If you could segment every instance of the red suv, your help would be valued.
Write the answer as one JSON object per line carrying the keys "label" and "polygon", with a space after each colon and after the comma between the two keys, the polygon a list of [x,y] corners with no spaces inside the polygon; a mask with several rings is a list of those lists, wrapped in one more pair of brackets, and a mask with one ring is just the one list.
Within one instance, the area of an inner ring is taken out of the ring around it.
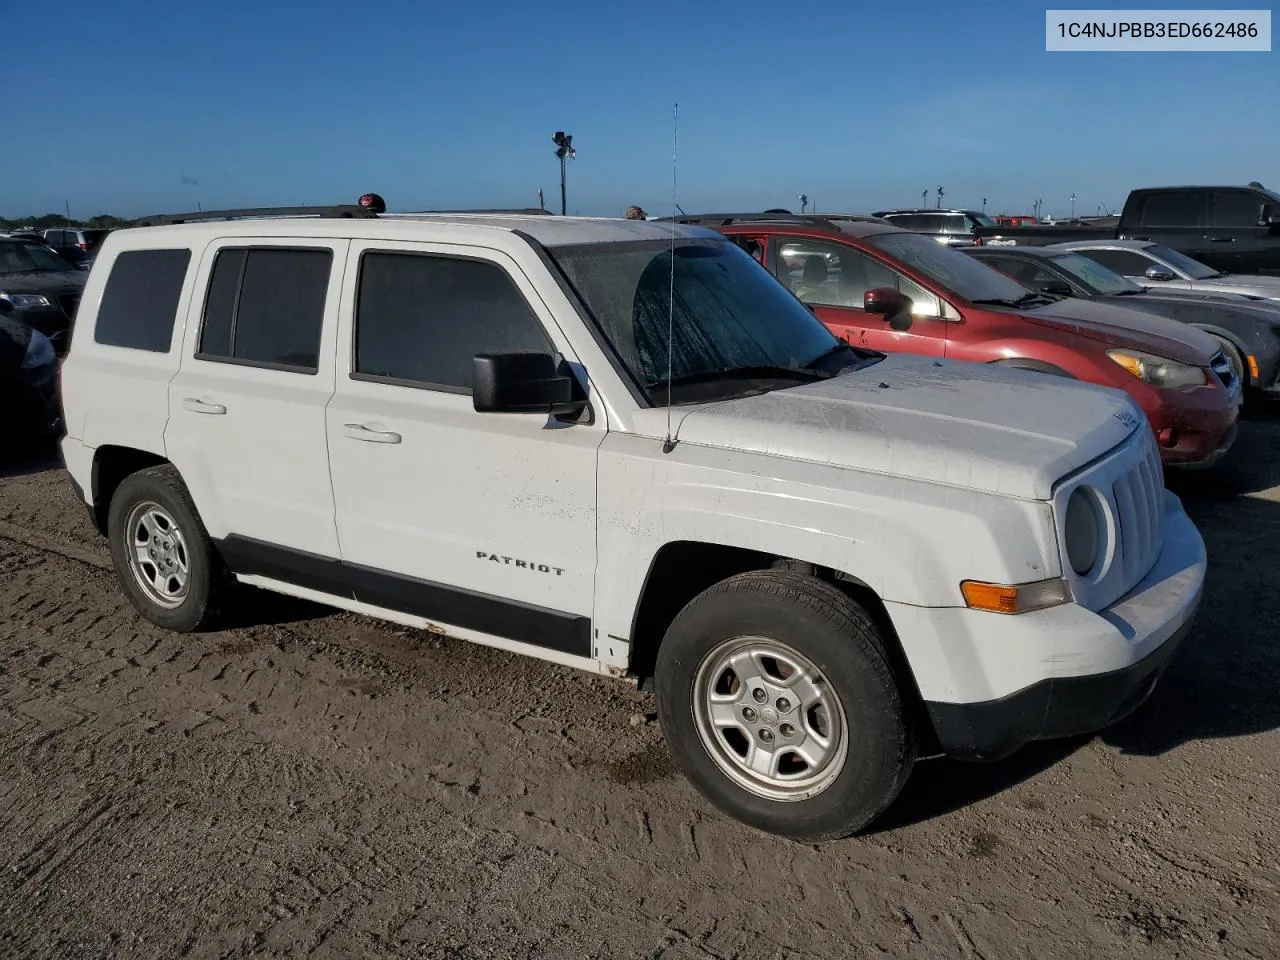
{"label": "red suv", "polygon": [[868,220],[807,218],[743,219],[713,226],[747,250],[815,312],[828,328],[854,345],[886,352],[908,352],[1056,374],[1124,390],[1143,408],[1152,424],[1166,465],[1209,467],[1233,444],[1243,388],[1216,341],[1197,330],[1161,318],[1119,307],[1032,292],[995,270],[927,236]]}

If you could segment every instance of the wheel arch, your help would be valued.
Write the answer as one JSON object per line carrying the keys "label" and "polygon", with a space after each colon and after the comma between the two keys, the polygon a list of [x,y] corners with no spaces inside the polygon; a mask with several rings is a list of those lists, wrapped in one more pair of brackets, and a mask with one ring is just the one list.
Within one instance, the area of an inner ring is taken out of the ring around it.
{"label": "wheel arch", "polygon": [[90,481],[91,511],[97,530],[105,536],[107,532],[107,519],[111,501],[121,482],[129,476],[145,468],[170,463],[165,457],[156,451],[116,445],[103,445],[95,449],[92,463]]}
{"label": "wheel arch", "polygon": [[914,675],[900,639],[881,597],[868,583],[851,574],[805,560],[736,546],[686,540],[667,541],[654,555],[645,578],[633,617],[629,658],[630,671],[645,688],[651,684],[658,653],[670,624],[689,602],[709,588],[742,572],[773,569],[804,573],[835,586],[861,606],[879,628],[901,692],[923,737],[932,731]]}

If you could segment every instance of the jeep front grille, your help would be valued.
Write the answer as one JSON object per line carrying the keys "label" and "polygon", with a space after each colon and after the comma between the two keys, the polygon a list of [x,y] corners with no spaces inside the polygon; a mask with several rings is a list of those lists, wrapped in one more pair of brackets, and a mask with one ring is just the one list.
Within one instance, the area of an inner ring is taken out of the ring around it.
{"label": "jeep front grille", "polygon": [[1150,570],[1162,548],[1163,476],[1159,454],[1153,444],[1147,444],[1144,455],[1132,468],[1115,479],[1112,485],[1112,496],[1115,506],[1119,539],[1117,560],[1123,571],[1123,582],[1127,588],[1137,583]]}

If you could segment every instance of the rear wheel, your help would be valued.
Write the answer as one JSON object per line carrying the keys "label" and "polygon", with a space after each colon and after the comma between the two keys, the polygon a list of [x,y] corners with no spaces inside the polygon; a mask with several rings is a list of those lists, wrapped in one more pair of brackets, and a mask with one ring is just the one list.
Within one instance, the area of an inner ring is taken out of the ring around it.
{"label": "rear wheel", "polygon": [[214,622],[231,585],[231,577],[213,546],[177,470],[166,463],[134,473],[122,481],[112,497],[108,514],[108,537],[115,571],[128,598],[141,615],[158,626],[184,633],[197,630]]}
{"label": "rear wheel", "polygon": [[767,570],[739,575],[710,588],[690,603],[675,619],[659,651],[655,682],[660,717],[671,750],[690,779],[711,802],[730,815],[760,829],[800,840],[817,841],[849,835],[868,825],[890,805],[909,776],[916,754],[916,740],[880,632],[864,610],[838,589],[813,577]]}

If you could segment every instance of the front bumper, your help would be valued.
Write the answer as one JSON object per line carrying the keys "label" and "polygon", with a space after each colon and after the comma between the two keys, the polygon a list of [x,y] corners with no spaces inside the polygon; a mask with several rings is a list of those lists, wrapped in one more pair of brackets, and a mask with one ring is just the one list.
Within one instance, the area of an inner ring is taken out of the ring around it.
{"label": "front bumper", "polygon": [[1162,552],[1148,574],[1124,597],[1098,613],[1071,603],[1032,613],[1010,616],[958,608],[923,608],[887,603],[943,753],[960,759],[997,760],[1031,741],[1092,732],[1114,723],[1143,703],[1194,621],[1202,595],[1206,565],[1204,541],[1175,496],[1166,493]]}
{"label": "front bumper", "polygon": [[1162,462],[1166,466],[1207,468],[1222,458],[1235,442],[1238,430],[1238,420],[1243,400],[1243,386],[1237,382],[1229,392],[1220,386],[1185,391],[1167,390],[1151,391],[1157,395],[1155,406],[1145,408],[1157,438]]}

